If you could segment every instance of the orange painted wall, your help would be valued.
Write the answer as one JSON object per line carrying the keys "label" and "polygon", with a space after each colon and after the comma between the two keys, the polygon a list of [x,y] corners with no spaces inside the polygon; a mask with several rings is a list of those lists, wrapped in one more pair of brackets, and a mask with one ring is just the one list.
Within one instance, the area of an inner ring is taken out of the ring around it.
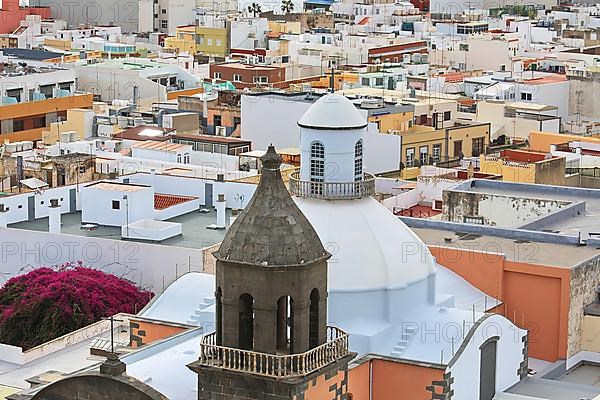
{"label": "orange painted wall", "polygon": [[567,354],[568,311],[570,290],[569,286],[570,276],[570,271],[567,269],[507,261],[504,277],[504,286],[503,297],[505,305],[505,316],[521,327],[529,330],[529,352],[530,356],[550,361],[566,358]]}
{"label": "orange painted wall", "polygon": [[[74,108],[91,108],[93,105],[93,94],[81,94],[73,96],[15,104],[9,104],[0,106],[0,120],[14,119],[50,113],[58,111],[59,112]],[[29,140],[34,141],[42,140],[42,132],[49,129],[47,127],[41,128],[29,129],[17,132],[2,134],[2,140],[12,142]]]}
{"label": "orange painted wall", "polygon": [[24,117],[32,115],[47,113],[57,111],[55,110],[62,111],[73,108],[91,108],[93,105],[93,94],[83,94],[66,97],[49,99],[40,101],[36,101],[14,104],[8,104],[0,107],[0,120]]}
{"label": "orange painted wall", "polygon": [[[141,345],[149,344],[157,340],[163,339],[179,333],[186,329],[185,327],[168,325],[150,321],[133,320],[133,318],[130,323],[131,325],[131,335],[140,338],[142,342]],[[137,341],[131,340],[131,347],[135,348],[140,346]]]}
{"label": "orange painted wall", "polygon": [[369,400],[369,365],[371,361],[373,370],[372,391],[372,399],[377,400],[395,400],[399,399],[422,400],[430,400],[432,394],[425,388],[431,385],[433,381],[443,381],[444,370],[415,365],[376,359],[365,362],[349,371],[348,391],[352,396],[353,400]]}
{"label": "orange painted wall", "polygon": [[505,255],[472,251],[464,248],[460,249],[452,247],[430,246],[430,250],[438,262],[457,274],[490,296],[500,299],[503,303],[497,310],[520,327],[530,331],[529,346],[529,354],[533,357],[551,361],[566,358],[567,350],[568,317],[570,297],[570,273],[569,269],[506,260]]}
{"label": "orange painted wall", "polygon": [[174,91],[167,92],[167,100],[172,100],[176,99],[180,96],[191,96],[195,94],[198,94],[203,93],[203,89],[204,88],[200,87],[199,88],[195,88],[182,90]]}
{"label": "orange painted wall", "polygon": [[464,248],[460,248],[437,246],[428,246],[431,252],[438,262],[454,272],[458,274],[474,286],[478,288],[489,296],[496,298],[502,298],[502,284],[505,259],[504,255],[498,254],[475,251],[469,251]]}
{"label": "orange painted wall", "polygon": [[367,361],[349,370],[348,389],[348,393],[352,395],[352,400],[369,400],[369,361]]}
{"label": "orange painted wall", "polygon": [[28,141],[37,141],[41,140],[42,136],[42,132],[49,129],[45,127],[41,128],[32,129],[11,133],[6,133],[1,135],[2,142],[7,141],[11,142]]}
{"label": "orange painted wall", "polygon": [[305,400],[313,400],[332,399],[341,398],[336,396],[335,390],[330,392],[330,388],[334,385],[338,388],[342,387],[342,383],[344,378],[344,372],[340,371],[335,375],[328,379],[325,378],[325,374],[320,375],[314,380],[308,383],[308,388],[304,392],[302,398]]}
{"label": "orange painted wall", "polygon": [[571,141],[577,141],[600,144],[600,137],[581,136],[537,131],[532,131],[529,138],[530,144],[530,149],[535,151],[548,152],[550,151],[550,145],[565,143]]}

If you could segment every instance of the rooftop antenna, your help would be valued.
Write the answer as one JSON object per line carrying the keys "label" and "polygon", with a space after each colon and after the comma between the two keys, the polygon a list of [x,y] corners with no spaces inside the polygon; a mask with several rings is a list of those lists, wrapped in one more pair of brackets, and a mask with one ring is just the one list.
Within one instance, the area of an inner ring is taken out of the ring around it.
{"label": "rooftop antenna", "polygon": [[333,65],[331,68],[331,73],[329,83],[329,90],[331,93],[335,92],[335,68]]}
{"label": "rooftop antenna", "polygon": [[581,110],[582,100],[583,90],[579,89],[577,90],[576,91],[576,108],[577,122],[579,128],[581,125]]}

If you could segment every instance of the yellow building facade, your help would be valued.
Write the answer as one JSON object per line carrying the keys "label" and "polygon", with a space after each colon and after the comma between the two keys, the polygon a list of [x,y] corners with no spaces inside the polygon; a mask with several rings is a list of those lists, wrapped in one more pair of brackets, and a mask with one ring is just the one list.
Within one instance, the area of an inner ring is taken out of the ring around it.
{"label": "yellow building facade", "polygon": [[502,175],[502,181],[535,184],[558,185],[565,185],[565,171],[566,161],[564,157],[554,157],[546,158],[545,154],[514,150],[501,151],[500,155],[480,155],[480,171],[484,173]]}
{"label": "yellow building facade", "polygon": [[402,136],[402,152],[401,161],[407,167],[415,166],[417,159],[421,165],[426,164],[464,157],[478,156],[484,153],[490,142],[490,123],[481,124],[459,125],[437,130],[431,127],[419,125],[413,125],[409,130],[393,132]]}
{"label": "yellow building facade", "polygon": [[543,152],[551,152],[551,145],[556,145],[566,143],[570,141],[574,141],[590,143],[600,145],[600,135],[595,135],[587,136],[566,134],[537,131],[532,131],[529,135],[529,140],[530,144],[529,149],[534,151]]}
{"label": "yellow building facade", "polygon": [[72,47],[72,41],[67,39],[44,38],[44,46],[46,46],[51,47],[55,49],[59,49],[65,51],[70,51]]}
{"label": "yellow building facade", "polygon": [[367,122],[376,123],[380,132],[385,133],[393,131],[406,131],[412,128],[412,125],[414,114],[411,110],[406,112],[391,113],[376,115],[370,115]]}
{"label": "yellow building facade", "polygon": [[76,108],[67,110],[66,119],[65,121],[51,123],[48,130],[42,132],[42,142],[46,145],[52,145],[59,141],[61,132],[76,132],[78,140],[84,139],[88,133],[89,127],[90,113],[93,114],[93,110],[89,109]]}
{"label": "yellow building facade", "polygon": [[196,52],[201,53],[206,55],[223,57],[229,54],[229,34],[227,28],[216,28],[197,26],[196,29]]}
{"label": "yellow building facade", "polygon": [[165,38],[164,43],[164,47],[175,50],[179,52],[187,52],[191,54],[196,54],[196,27],[192,25],[190,26],[185,26],[177,27],[175,36]]}
{"label": "yellow building facade", "polygon": [[210,56],[225,57],[229,52],[229,34],[227,28],[216,28],[210,27],[189,25],[185,26],[177,27],[175,36],[165,38],[164,45],[165,48],[173,49],[179,52],[187,52],[191,54],[199,53]]}
{"label": "yellow building facade", "polygon": [[[75,94],[70,96],[58,98],[14,104],[7,104],[0,106],[0,122],[2,126],[13,126],[11,130],[3,130],[0,135],[3,141],[13,142],[22,141],[38,141],[42,139],[43,132],[48,130],[53,120],[60,118],[64,120],[67,116],[67,111],[71,109],[82,108],[92,108],[93,104],[93,94]],[[20,126],[17,131],[14,126]]]}

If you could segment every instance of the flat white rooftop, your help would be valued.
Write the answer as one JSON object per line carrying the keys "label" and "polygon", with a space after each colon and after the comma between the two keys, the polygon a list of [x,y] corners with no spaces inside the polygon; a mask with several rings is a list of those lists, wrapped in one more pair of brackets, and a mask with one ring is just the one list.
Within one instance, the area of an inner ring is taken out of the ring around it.
{"label": "flat white rooftop", "polygon": [[106,191],[125,192],[137,192],[150,189],[150,186],[143,185],[122,183],[112,182],[98,182],[86,186],[89,188],[92,188]]}

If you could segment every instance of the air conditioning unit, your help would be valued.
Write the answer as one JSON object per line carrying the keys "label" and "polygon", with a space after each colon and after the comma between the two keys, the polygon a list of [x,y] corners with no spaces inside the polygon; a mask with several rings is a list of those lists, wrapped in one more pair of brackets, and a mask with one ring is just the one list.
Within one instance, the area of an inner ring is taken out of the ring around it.
{"label": "air conditioning unit", "polygon": [[33,141],[23,141],[22,143],[23,147],[23,151],[33,150]]}
{"label": "air conditioning unit", "polygon": [[4,150],[8,153],[13,153],[17,151],[17,147],[16,143],[6,143],[4,146]]}
{"label": "air conditioning unit", "polygon": [[71,142],[71,132],[69,131],[67,132],[62,132],[60,133],[60,137],[59,139],[61,143],[67,143]]}
{"label": "air conditioning unit", "polygon": [[127,117],[123,116],[118,116],[117,119],[118,127],[124,129],[128,127],[128,122]]}
{"label": "air conditioning unit", "polygon": [[215,129],[215,132],[217,136],[226,136],[226,127],[221,126],[217,126]]}

